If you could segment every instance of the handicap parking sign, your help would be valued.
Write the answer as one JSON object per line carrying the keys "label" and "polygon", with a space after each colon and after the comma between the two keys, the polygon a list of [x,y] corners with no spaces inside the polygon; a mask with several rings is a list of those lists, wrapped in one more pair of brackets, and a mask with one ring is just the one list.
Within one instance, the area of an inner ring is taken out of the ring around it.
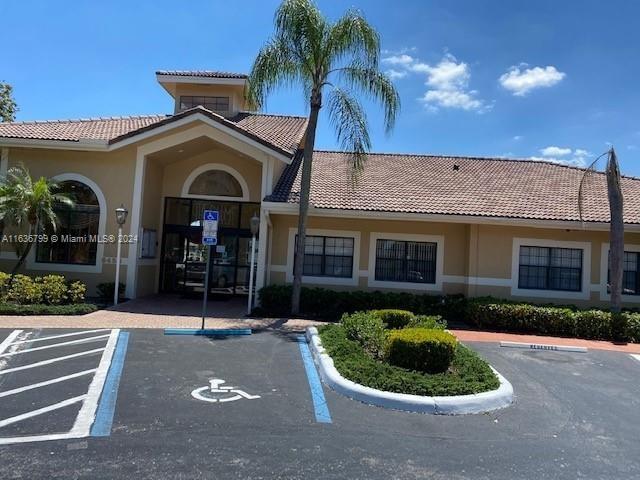
{"label": "handicap parking sign", "polygon": [[205,245],[217,245],[218,214],[218,211],[210,210],[205,210],[203,214],[203,219],[202,224],[203,228],[202,239],[202,243]]}

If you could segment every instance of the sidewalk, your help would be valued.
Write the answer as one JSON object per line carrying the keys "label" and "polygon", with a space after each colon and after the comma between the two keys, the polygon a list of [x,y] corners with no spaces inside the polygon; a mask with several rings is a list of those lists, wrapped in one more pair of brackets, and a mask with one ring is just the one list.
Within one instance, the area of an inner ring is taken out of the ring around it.
{"label": "sidewalk", "polygon": [[605,350],[639,354],[640,352],[640,344],[631,343],[627,344],[618,344],[608,341],[589,340],[558,337],[532,335],[492,332],[465,330],[449,330],[462,342],[489,342],[498,343],[502,341],[568,346],[577,346],[584,347],[595,350]]}

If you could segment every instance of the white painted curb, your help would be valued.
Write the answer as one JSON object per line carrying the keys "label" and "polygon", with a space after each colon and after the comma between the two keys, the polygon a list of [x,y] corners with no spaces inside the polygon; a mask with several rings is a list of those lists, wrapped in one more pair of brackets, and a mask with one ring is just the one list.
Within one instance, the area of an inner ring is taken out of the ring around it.
{"label": "white painted curb", "polygon": [[395,393],[379,390],[361,385],[342,377],[335,367],[332,359],[326,352],[315,327],[307,327],[306,336],[315,362],[318,367],[322,380],[334,390],[344,395],[364,403],[392,409],[423,413],[452,415],[463,414],[482,413],[506,407],[513,403],[513,389],[510,383],[491,366],[500,382],[500,387],[492,391],[467,395],[440,397],[434,397]]}
{"label": "white painted curb", "polygon": [[578,346],[568,346],[545,344],[525,343],[517,342],[501,341],[500,344],[501,347],[505,347],[536,350],[557,351],[587,353],[587,348]]}

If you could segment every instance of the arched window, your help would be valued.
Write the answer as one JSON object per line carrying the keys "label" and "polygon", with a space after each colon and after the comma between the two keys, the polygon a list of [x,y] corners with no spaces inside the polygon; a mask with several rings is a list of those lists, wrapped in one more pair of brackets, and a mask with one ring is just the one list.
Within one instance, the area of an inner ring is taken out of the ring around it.
{"label": "arched window", "polygon": [[57,217],[57,227],[54,233],[53,228],[47,228],[45,233],[49,236],[53,234],[57,235],[57,242],[38,243],[36,251],[36,261],[42,263],[49,263],[83,265],[95,265],[97,253],[100,216],[100,207],[97,195],[90,187],[80,181],[72,180],[67,180],[59,183],[59,192],[68,195],[74,202],[72,206],[59,204],[54,207]]}
{"label": "arched window", "polygon": [[194,179],[189,188],[188,194],[202,196],[231,197],[243,197],[243,191],[242,187],[236,178],[226,171],[218,170],[209,170],[200,174]]}

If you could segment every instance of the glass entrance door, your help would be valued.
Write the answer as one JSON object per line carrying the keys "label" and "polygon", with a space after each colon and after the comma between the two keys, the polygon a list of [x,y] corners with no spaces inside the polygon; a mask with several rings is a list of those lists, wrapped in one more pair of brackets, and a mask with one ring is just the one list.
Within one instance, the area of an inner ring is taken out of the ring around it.
{"label": "glass entrance door", "polygon": [[[258,204],[223,202],[207,202],[200,200],[169,198],[165,207],[165,223],[163,231],[160,291],[182,293],[189,296],[202,296],[204,289],[207,262],[210,261],[209,293],[227,295],[248,294],[251,235],[248,227],[249,219],[260,209]],[[203,209],[213,209],[222,212],[218,235],[218,246],[211,246],[211,259],[207,254],[207,247],[201,244],[202,230],[199,220],[194,219],[201,217]]]}

